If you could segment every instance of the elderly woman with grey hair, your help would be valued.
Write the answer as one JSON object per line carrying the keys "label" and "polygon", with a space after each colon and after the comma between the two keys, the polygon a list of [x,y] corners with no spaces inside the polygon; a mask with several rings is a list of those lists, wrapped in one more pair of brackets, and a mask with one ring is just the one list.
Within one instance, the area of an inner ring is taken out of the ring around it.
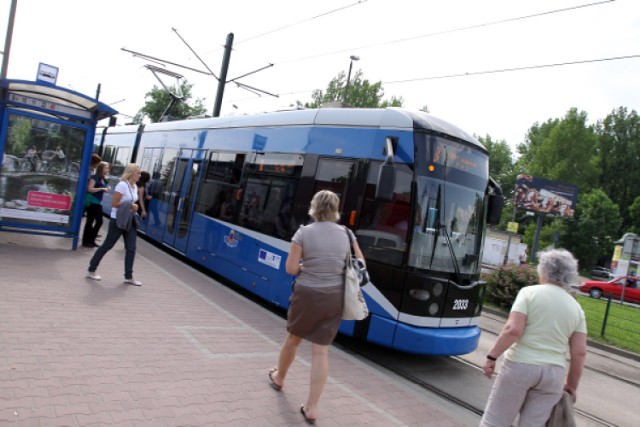
{"label": "elderly woman with grey hair", "polygon": [[[586,353],[586,324],[583,309],[568,291],[577,276],[577,262],[571,253],[563,249],[552,249],[539,254],[538,273],[540,284],[525,287],[520,290],[513,305],[508,319],[497,340],[486,356],[487,360],[483,368],[485,376],[491,379],[495,372],[496,360],[504,353],[504,360],[491,392],[480,426],[485,427],[510,427],[518,414],[520,414],[518,426],[544,426],[549,417],[552,409],[562,396],[563,390],[569,392],[575,401],[577,388],[583,369]],[[568,372],[567,367],[567,349],[569,353]]]}

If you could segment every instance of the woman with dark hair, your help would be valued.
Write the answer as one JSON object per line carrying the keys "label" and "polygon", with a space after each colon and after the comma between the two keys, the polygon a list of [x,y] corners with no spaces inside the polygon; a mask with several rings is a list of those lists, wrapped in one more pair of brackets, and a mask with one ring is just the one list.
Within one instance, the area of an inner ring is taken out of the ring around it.
{"label": "woman with dark hair", "polygon": [[279,354],[278,366],[271,369],[269,375],[271,387],[279,391],[283,388],[288,371],[296,355],[297,349],[303,338],[312,343],[312,357],[309,394],[306,401],[300,407],[300,411],[307,423],[312,424],[316,421],[318,403],[328,377],[329,363],[328,350],[336,335],[341,321],[343,307],[345,262],[352,240],[356,257],[363,259],[363,255],[352,232],[346,228],[337,224],[339,218],[339,197],[329,190],[321,190],[313,196],[308,214],[316,221],[306,226],[301,226],[292,238],[290,250],[286,262],[286,272],[292,275],[297,275],[288,312],[287,329],[288,333]]}
{"label": "woman with dark hair", "polygon": [[146,218],[151,197],[148,192],[148,184],[151,177],[149,173],[145,171],[141,171],[139,180],[136,184],[138,188],[138,200],[140,201],[141,215],[142,219]]}
{"label": "woman with dark hair", "polygon": [[[571,253],[563,249],[553,249],[539,254],[538,273],[540,284],[521,288],[513,305],[508,319],[495,344],[489,351],[483,368],[485,376],[491,379],[495,372],[496,360],[504,353],[505,359],[490,395],[480,426],[485,427],[510,427],[519,413],[519,426],[544,426],[553,408],[566,391],[572,395],[574,402],[586,355],[586,324],[584,312],[574,297],[568,292],[577,275],[577,262]],[[569,358],[567,371],[567,351]]]}
{"label": "woman with dark hair", "polygon": [[124,239],[125,251],[124,283],[140,287],[142,283],[133,278],[133,267],[136,249],[137,231],[135,217],[139,209],[138,200],[138,190],[136,183],[140,177],[140,168],[135,164],[128,164],[125,169],[119,182],[113,191],[111,217],[109,224],[108,233],[103,244],[97,249],[90,261],[86,277],[92,280],[100,281],[101,277],[96,274],[97,267],[106,253],[112,249],[122,235]]}
{"label": "woman with dark hair", "polygon": [[96,168],[96,173],[89,178],[89,182],[87,190],[87,198],[90,203],[86,207],[86,220],[82,240],[82,246],[92,248],[99,247],[95,242],[99,231],[103,223],[102,213],[102,201],[104,193],[108,193],[110,189],[107,182],[106,177],[109,171],[109,164],[106,162],[100,162]]}

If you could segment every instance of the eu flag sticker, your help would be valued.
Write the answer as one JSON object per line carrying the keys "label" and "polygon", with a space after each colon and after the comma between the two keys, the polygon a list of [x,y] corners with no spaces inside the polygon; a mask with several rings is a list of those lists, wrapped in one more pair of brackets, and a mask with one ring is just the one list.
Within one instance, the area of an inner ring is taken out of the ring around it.
{"label": "eu flag sticker", "polygon": [[258,261],[275,269],[279,269],[281,261],[281,256],[270,252],[260,248],[259,252]]}

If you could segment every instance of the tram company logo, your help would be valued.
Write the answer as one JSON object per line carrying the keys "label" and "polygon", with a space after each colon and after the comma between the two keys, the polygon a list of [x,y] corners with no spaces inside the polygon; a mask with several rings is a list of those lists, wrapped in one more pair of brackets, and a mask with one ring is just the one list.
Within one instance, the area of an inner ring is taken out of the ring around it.
{"label": "tram company logo", "polygon": [[233,248],[235,248],[242,239],[239,233],[238,233],[234,230],[230,230],[229,234],[228,235],[224,237],[224,241],[228,247]]}

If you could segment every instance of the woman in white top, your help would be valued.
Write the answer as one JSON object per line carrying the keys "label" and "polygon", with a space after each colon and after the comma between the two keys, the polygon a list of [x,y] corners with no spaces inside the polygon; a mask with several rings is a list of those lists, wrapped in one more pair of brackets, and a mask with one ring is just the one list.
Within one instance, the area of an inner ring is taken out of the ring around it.
{"label": "woman in white top", "polygon": [[[488,353],[486,362],[483,368],[485,376],[491,378],[495,372],[496,360],[504,353],[505,359],[490,395],[480,426],[485,427],[510,427],[517,415],[521,415],[517,426],[544,426],[550,415],[552,409],[566,391],[572,395],[575,403],[577,387],[583,370],[586,353],[587,332],[584,312],[578,302],[568,291],[570,286],[577,276],[577,262],[571,253],[563,249],[553,249],[539,254],[538,276],[541,284],[524,287],[519,292],[513,305],[508,319],[496,342]],[[567,350],[570,359],[567,367]]]}
{"label": "woman in white top", "polygon": [[138,189],[136,183],[139,180],[141,172],[140,167],[135,164],[129,164],[125,169],[122,175],[119,183],[115,187],[112,199],[112,207],[108,231],[107,235],[104,242],[96,251],[90,262],[86,277],[93,280],[101,280],[100,276],[95,273],[101,260],[106,253],[113,248],[121,236],[124,237],[125,251],[126,249],[124,282],[136,286],[140,286],[143,284],[133,278],[133,267],[136,249],[137,227],[136,229],[135,221],[131,221],[128,229],[122,229],[118,227],[116,219],[118,211],[121,207],[125,209],[130,208],[133,215],[137,215],[139,209],[138,200]]}

